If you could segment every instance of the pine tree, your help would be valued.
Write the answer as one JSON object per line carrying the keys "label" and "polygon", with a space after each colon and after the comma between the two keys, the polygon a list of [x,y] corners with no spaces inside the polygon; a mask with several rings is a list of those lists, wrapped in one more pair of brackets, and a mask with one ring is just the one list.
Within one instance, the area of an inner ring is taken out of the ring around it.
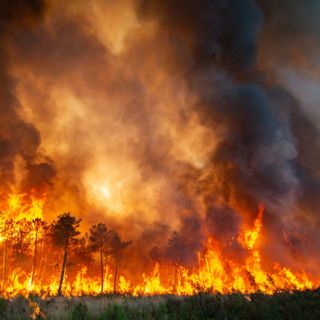
{"label": "pine tree", "polygon": [[63,246],[64,250],[63,260],[61,269],[60,280],[59,284],[58,295],[62,295],[62,287],[65,271],[67,260],[68,253],[68,249],[70,242],[81,233],[78,230],[81,220],[73,216],[68,212],[58,216],[57,221],[54,221],[52,225],[52,234],[55,244],[59,246]]}

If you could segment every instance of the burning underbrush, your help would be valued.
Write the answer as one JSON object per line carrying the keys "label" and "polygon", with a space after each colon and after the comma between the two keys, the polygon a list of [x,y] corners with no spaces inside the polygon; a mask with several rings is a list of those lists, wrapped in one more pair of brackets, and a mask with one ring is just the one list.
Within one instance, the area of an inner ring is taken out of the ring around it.
{"label": "burning underbrush", "polygon": [[107,228],[103,221],[80,233],[81,221],[69,213],[62,214],[49,224],[44,220],[43,209],[45,198],[34,195],[14,195],[10,194],[3,203],[0,226],[2,263],[1,270],[1,296],[10,298],[20,295],[27,296],[31,294],[44,297],[58,295],[71,296],[94,295],[116,293],[136,296],[157,295],[192,295],[204,292],[209,293],[229,294],[236,292],[246,294],[261,292],[269,295],[282,291],[309,290],[318,288],[320,283],[319,276],[300,267],[292,268],[275,261],[265,261],[262,253],[263,225],[264,207],[260,205],[253,224],[248,228],[244,228],[235,239],[242,257],[230,255],[226,247],[212,235],[203,241],[201,248],[196,253],[197,260],[191,265],[184,264],[184,256],[188,250],[188,241],[178,232],[173,232],[164,248],[153,247],[149,249],[148,263],[141,275],[130,271],[131,262],[129,252],[136,250],[133,242],[123,240],[118,232]]}

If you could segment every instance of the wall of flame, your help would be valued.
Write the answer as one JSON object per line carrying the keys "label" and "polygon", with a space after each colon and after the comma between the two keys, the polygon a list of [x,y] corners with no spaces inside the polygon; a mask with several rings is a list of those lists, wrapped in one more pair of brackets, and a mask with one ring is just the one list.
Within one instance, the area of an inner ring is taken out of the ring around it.
{"label": "wall of flame", "polygon": [[[270,293],[279,288],[310,288],[318,285],[319,234],[320,168],[317,159],[319,148],[319,112],[317,107],[319,80],[318,45],[317,38],[319,6],[315,2],[283,1],[245,0],[214,1],[145,1],[131,0],[109,1],[17,1],[18,6],[7,3],[1,15],[0,78],[2,85],[0,92],[0,165],[2,210],[10,217],[42,217],[51,222],[59,213],[69,211],[83,219],[83,232],[89,225],[102,221],[133,241],[126,273],[120,281],[125,291],[138,273],[144,284],[136,284],[129,290],[139,293],[168,292],[191,293],[194,283],[220,292],[261,290]],[[161,285],[159,266],[155,267],[153,276],[148,277],[152,263],[146,258],[153,245],[164,247],[170,233],[177,229],[189,242],[189,250],[178,273],[178,286]],[[82,279],[87,271],[80,270],[75,281],[89,287]],[[256,214],[260,203],[264,205],[264,213]],[[206,254],[199,254],[204,248],[208,250]]]}

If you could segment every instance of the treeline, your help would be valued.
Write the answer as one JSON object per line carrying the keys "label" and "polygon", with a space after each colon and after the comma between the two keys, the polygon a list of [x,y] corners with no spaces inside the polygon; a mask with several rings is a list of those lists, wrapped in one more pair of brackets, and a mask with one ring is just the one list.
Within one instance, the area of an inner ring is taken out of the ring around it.
{"label": "treeline", "polygon": [[[0,217],[0,246],[2,250],[2,270],[1,293],[4,294],[7,286],[9,286],[9,275],[16,277],[22,274],[30,276],[29,287],[31,291],[35,280],[40,288],[44,287],[47,281],[47,275],[57,274],[60,272],[58,291],[58,295],[62,295],[67,265],[70,272],[78,270],[85,266],[97,273],[98,266],[95,262],[95,255],[98,255],[101,284],[100,293],[104,293],[105,274],[106,264],[113,266],[113,292],[117,293],[117,285],[120,263],[124,258],[124,252],[130,245],[132,241],[124,241],[117,231],[110,229],[103,223],[94,224],[85,234],[81,234],[79,230],[81,220],[67,212],[60,215],[50,224],[39,218],[29,220],[25,218],[15,220],[6,218],[5,213],[1,212]],[[167,261],[172,266],[173,282],[176,282],[180,266],[184,263],[190,249],[184,238],[177,232],[173,232],[169,238],[167,246],[163,249],[154,246],[149,253],[149,259],[155,263],[161,264]]]}
{"label": "treeline", "polygon": [[[68,212],[60,215],[50,224],[39,218],[31,220],[24,218],[16,220],[12,219],[6,219],[4,213],[1,213],[0,224],[0,239],[2,247],[2,272],[1,293],[5,291],[9,272],[15,270],[17,272],[24,271],[30,267],[30,258],[32,258],[31,274],[29,286],[32,287],[37,272],[41,286],[45,281],[49,260],[53,261],[54,269],[60,268],[60,274],[58,291],[58,295],[62,295],[62,289],[65,276],[66,267],[70,256],[72,256],[73,264],[77,267],[81,267],[84,261],[88,265],[92,265],[93,261],[93,254],[98,252],[100,257],[101,285],[101,293],[103,292],[105,259],[106,257],[111,258],[114,262],[115,267],[114,276],[114,292],[116,292],[116,287],[119,264],[123,256],[123,252],[131,243],[131,241],[123,241],[117,231],[107,229],[106,225],[102,223],[92,226],[87,234],[80,236],[79,230],[81,219],[77,219]],[[62,260],[59,257],[63,256],[61,265],[57,266],[57,261]],[[41,267],[39,264],[39,255],[41,255]]]}

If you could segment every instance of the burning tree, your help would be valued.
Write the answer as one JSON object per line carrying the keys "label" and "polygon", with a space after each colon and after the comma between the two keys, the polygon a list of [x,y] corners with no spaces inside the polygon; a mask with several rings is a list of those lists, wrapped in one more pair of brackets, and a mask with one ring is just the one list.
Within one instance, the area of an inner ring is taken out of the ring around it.
{"label": "burning tree", "polygon": [[12,233],[11,248],[12,248],[14,257],[19,261],[20,260],[24,260],[27,256],[30,250],[30,246],[32,242],[31,233],[32,229],[32,225],[30,221],[24,218],[18,220],[14,222],[13,231],[14,229],[13,235]]}
{"label": "burning tree", "polygon": [[165,253],[168,259],[172,262],[173,268],[173,272],[174,286],[176,286],[177,282],[179,266],[183,265],[183,261],[184,257],[187,247],[186,241],[182,235],[178,232],[174,231],[170,236],[168,240],[168,244]]}
{"label": "burning tree", "polygon": [[0,226],[1,240],[3,247],[3,254],[2,273],[2,277],[1,292],[3,293],[4,289],[5,291],[5,287],[7,276],[7,264],[8,250],[8,246],[12,237],[14,221],[13,219],[6,219],[5,215],[2,211],[1,214],[1,222]]}
{"label": "burning tree", "polygon": [[86,232],[84,235],[78,238],[73,241],[73,266],[77,269],[90,266],[92,264],[93,260],[93,252],[88,233]]}
{"label": "burning tree", "polygon": [[63,260],[61,270],[60,280],[59,284],[58,295],[62,295],[62,285],[64,277],[67,259],[68,251],[68,247],[70,243],[74,238],[80,234],[78,230],[81,220],[73,216],[69,212],[58,216],[57,221],[54,221],[52,225],[52,234],[55,244],[59,246],[63,246],[64,250]]}
{"label": "burning tree", "polygon": [[163,259],[163,253],[161,249],[159,247],[155,246],[149,251],[149,257],[152,261],[156,263],[160,263]]}
{"label": "burning tree", "polygon": [[112,237],[114,236],[114,232],[110,231],[108,231],[106,225],[101,223],[98,224],[93,226],[89,231],[90,233],[89,238],[91,245],[92,250],[96,252],[99,252],[100,256],[100,263],[101,285],[101,294],[103,293],[104,281],[104,267],[103,256],[110,253],[110,249]]}
{"label": "burning tree", "polygon": [[111,243],[111,250],[110,252],[115,261],[114,281],[114,293],[116,293],[116,286],[118,270],[120,262],[123,257],[123,252],[131,243],[131,241],[126,242],[121,240],[121,238],[117,232],[113,231],[113,233]]}
{"label": "burning tree", "polygon": [[34,234],[34,249],[33,260],[31,276],[30,282],[30,286],[32,287],[36,266],[38,250],[38,245],[39,237],[44,235],[44,234],[48,228],[48,227],[47,223],[43,220],[39,218],[36,218],[31,221]]}

